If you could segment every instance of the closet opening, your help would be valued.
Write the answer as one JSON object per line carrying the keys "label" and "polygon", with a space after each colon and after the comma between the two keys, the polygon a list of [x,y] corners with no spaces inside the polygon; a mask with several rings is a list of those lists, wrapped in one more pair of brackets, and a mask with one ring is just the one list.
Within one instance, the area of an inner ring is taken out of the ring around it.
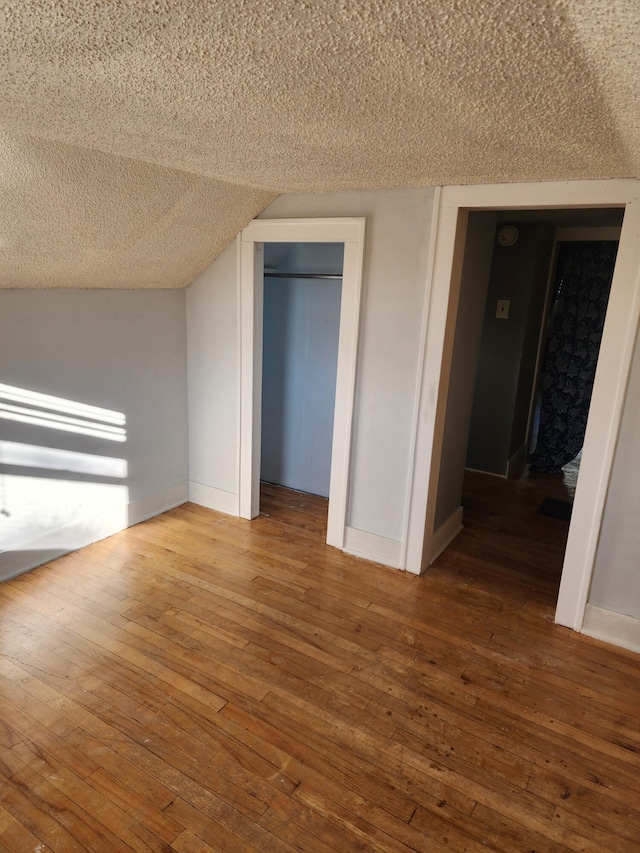
{"label": "closet opening", "polygon": [[329,497],[337,373],[344,248],[342,243],[264,243],[261,458],[260,465],[261,499],[265,498],[272,513],[281,505],[300,511],[301,523],[316,527],[326,523],[327,504]]}
{"label": "closet opening", "polygon": [[303,219],[256,219],[245,228],[239,237],[240,385],[239,408],[239,515],[250,520],[260,514],[260,479],[315,496],[326,505],[326,543],[343,550],[346,536],[365,239],[364,217]]}

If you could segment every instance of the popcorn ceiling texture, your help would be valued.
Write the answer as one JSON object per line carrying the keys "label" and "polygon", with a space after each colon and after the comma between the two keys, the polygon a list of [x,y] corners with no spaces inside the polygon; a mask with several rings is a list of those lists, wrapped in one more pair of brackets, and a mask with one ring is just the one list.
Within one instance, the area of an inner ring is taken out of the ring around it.
{"label": "popcorn ceiling texture", "polygon": [[235,236],[274,195],[246,187],[234,187],[215,180],[70,145],[31,138],[9,137],[0,133],[1,217],[0,237],[1,283],[6,287],[92,287],[96,288],[173,287],[187,286]]}
{"label": "popcorn ceiling texture", "polygon": [[640,176],[639,75],[640,4],[635,0],[308,0],[221,0],[217,2],[114,0],[13,0],[0,5],[0,124],[5,134],[0,144],[2,213],[0,286],[174,287],[187,285],[278,192]]}

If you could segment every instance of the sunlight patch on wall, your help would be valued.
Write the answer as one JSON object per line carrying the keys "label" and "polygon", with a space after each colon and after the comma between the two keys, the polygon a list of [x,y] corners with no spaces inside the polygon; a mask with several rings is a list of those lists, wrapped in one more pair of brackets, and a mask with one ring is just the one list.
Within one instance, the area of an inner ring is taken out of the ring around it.
{"label": "sunlight patch on wall", "polygon": [[[17,437],[33,441],[0,441],[0,552],[72,550],[104,534],[105,529],[112,530],[126,528],[128,521],[128,462],[126,458],[83,452],[87,437],[121,443],[127,440],[125,413],[22,388],[0,383],[0,419],[23,425]],[[57,448],[42,440],[42,434],[33,432],[32,426],[76,434],[78,450]]]}
{"label": "sunlight patch on wall", "polygon": [[123,413],[0,383],[0,418],[25,424],[120,442],[126,442],[126,418]]}
{"label": "sunlight patch on wall", "polygon": [[110,457],[7,441],[0,441],[0,465],[6,465],[62,471],[80,474],[123,479],[128,476],[128,464],[126,459]]}

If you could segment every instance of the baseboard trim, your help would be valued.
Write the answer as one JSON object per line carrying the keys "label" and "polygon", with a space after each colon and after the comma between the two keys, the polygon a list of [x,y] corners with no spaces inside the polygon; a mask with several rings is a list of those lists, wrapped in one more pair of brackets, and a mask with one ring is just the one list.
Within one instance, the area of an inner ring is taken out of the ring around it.
{"label": "baseboard trim", "polygon": [[433,563],[438,557],[463,529],[462,519],[463,517],[463,507],[461,506],[456,509],[442,525],[440,525],[434,533],[429,564]]}
{"label": "baseboard trim", "polygon": [[344,552],[378,563],[394,568],[401,568],[401,542],[356,528],[346,526],[345,530],[344,545]]}
{"label": "baseboard trim", "polygon": [[19,549],[12,549],[0,553],[0,581],[7,580],[78,549],[94,543],[184,503],[188,500],[188,482],[183,482],[160,492],[126,504],[106,510],[95,515],[50,531],[22,544]]}
{"label": "baseboard trim", "polygon": [[593,605],[587,604],[585,612],[585,616],[581,632],[590,636],[636,652],[640,652],[640,619]]}
{"label": "baseboard trim", "polygon": [[198,483],[194,481],[189,481],[189,500],[194,503],[216,511],[235,516],[239,516],[239,498],[237,494],[213,487]]}

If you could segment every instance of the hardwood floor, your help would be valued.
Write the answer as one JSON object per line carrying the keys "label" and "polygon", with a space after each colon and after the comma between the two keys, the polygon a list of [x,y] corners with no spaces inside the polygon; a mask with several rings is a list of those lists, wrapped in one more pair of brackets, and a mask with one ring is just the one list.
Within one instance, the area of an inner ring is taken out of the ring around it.
{"label": "hardwood floor", "polygon": [[[579,469],[579,461],[567,465],[561,474],[530,472],[526,465],[521,478],[507,480],[478,472],[466,472],[463,486],[464,530],[440,559],[452,558],[454,569],[464,557],[481,558],[484,583],[491,583],[490,576],[497,571],[496,581],[543,585],[549,599],[544,614],[553,619],[562,569],[569,527],[569,522],[539,514],[538,510],[545,499],[573,502]],[[496,594],[501,596],[510,594],[505,590],[499,592],[496,588]]]}
{"label": "hardwood floor", "polygon": [[0,586],[0,849],[12,851],[299,851],[556,852],[640,851],[640,670],[638,657],[552,624],[556,578],[532,538],[526,548],[523,520],[499,521],[487,505],[469,509],[469,526],[423,579],[351,558],[322,544],[327,502],[268,486],[263,497],[264,516],[248,523],[188,504]]}

